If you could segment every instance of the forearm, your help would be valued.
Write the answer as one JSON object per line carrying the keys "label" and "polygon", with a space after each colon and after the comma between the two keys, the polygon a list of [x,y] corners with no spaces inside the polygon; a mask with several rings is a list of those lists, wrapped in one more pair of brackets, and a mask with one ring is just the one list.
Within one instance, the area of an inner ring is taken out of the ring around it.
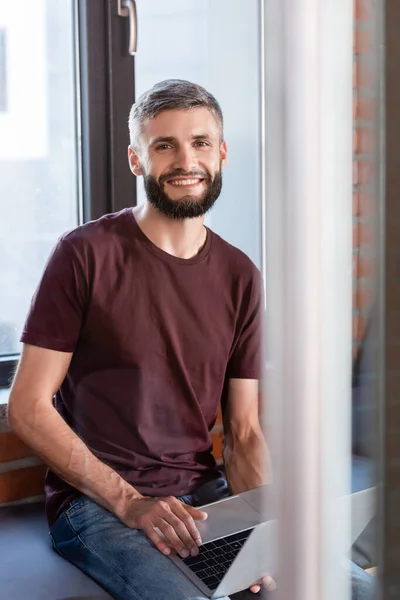
{"label": "forearm", "polygon": [[32,411],[24,410],[23,415],[18,411],[9,411],[9,422],[12,429],[57,475],[72,486],[88,496],[118,516],[123,513],[127,504],[131,499],[142,496],[112,469],[100,461],[87,447],[84,443],[70,428],[51,404],[47,402],[36,402]]}
{"label": "forearm", "polygon": [[241,435],[235,435],[230,434],[226,435],[223,457],[228,484],[232,493],[235,494],[269,483],[271,479],[269,451],[261,428],[258,427]]}

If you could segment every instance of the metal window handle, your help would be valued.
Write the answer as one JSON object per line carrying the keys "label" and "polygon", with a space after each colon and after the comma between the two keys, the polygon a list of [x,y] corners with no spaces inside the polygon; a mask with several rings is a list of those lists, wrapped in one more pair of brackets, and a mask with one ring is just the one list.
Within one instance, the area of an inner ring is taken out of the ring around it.
{"label": "metal window handle", "polygon": [[128,51],[130,55],[135,55],[137,51],[137,17],[136,4],[135,0],[118,0],[118,15],[122,17],[129,17],[129,44]]}

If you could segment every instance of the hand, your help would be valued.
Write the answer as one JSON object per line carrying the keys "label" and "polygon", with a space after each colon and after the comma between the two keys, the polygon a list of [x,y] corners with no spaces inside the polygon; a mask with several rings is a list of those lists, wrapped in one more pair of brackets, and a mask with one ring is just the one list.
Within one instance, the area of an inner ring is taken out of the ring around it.
{"label": "hand", "polygon": [[[198,554],[198,547],[202,542],[199,532],[195,524],[195,520],[203,520],[207,519],[207,513],[185,504],[174,497],[170,496],[159,498],[142,497],[131,500],[127,505],[122,516],[118,516],[127,527],[143,530],[158,549],[165,555],[169,555],[172,548],[183,557],[187,557],[190,553],[194,556]],[[158,534],[155,528],[159,530]]]}
{"label": "hand", "polygon": [[260,590],[262,585],[267,591],[272,591],[276,589],[276,584],[272,577],[268,576],[264,576],[261,581],[255,584],[250,587],[250,591],[254,593],[258,593]]}

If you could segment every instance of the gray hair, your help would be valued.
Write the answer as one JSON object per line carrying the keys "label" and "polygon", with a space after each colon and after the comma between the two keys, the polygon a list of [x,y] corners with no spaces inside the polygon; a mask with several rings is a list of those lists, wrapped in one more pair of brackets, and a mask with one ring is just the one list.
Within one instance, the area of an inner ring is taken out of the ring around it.
{"label": "gray hair", "polygon": [[220,127],[221,139],[223,139],[223,116],[221,108],[214,96],[201,86],[185,80],[175,79],[168,79],[155,84],[151,89],[143,93],[133,105],[130,112],[129,119],[130,145],[134,148],[138,148],[138,140],[144,123],[151,119],[155,118],[159,113],[165,110],[188,110],[199,107],[205,107],[213,114]]}

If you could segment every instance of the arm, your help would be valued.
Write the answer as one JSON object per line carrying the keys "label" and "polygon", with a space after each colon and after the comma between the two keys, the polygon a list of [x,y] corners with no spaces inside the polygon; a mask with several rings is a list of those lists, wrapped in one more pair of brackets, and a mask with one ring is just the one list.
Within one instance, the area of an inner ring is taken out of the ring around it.
{"label": "arm", "polygon": [[97,459],[82,441],[65,422],[53,406],[52,399],[65,377],[72,357],[72,353],[56,351],[29,345],[24,345],[19,365],[10,394],[8,410],[8,417],[10,428],[43,459],[50,468],[65,481],[109,510],[120,514],[125,504],[136,497],[140,497],[139,493],[121,478],[117,473]]}
{"label": "arm", "polygon": [[223,418],[225,442],[223,454],[227,478],[231,490],[234,494],[270,483],[270,462],[268,449],[259,420],[259,381],[254,379],[229,379],[228,384],[227,399]]}
{"label": "arm", "polygon": [[153,528],[158,527],[172,547],[181,554],[195,550],[200,542],[200,537],[193,519],[204,519],[207,515],[191,507],[187,507],[174,498],[152,499],[144,497],[117,473],[99,460],[65,422],[53,406],[52,399],[65,377],[72,357],[72,353],[56,351],[25,344],[9,398],[8,417],[10,427],[19,437],[37,453],[49,467],[65,481],[113,513],[127,526],[143,529],[159,550],[166,554],[170,554],[170,549]]}

